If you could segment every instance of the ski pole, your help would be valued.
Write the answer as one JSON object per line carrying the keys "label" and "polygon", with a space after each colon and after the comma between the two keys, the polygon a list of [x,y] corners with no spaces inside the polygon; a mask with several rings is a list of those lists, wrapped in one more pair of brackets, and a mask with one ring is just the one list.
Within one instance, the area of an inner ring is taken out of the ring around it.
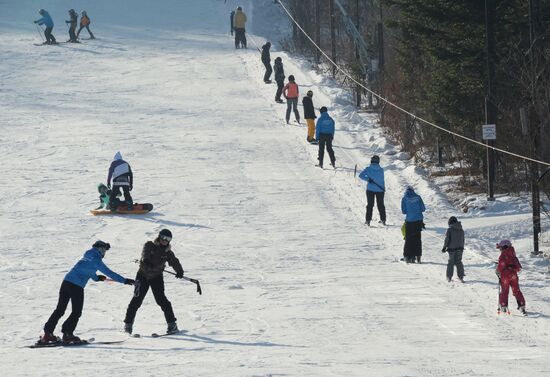
{"label": "ski pole", "polygon": [[42,38],[42,34],[43,33],[39,32],[43,30],[38,26],[40,25],[36,24],[35,25],[37,29],[37,31],[40,37],[43,42],[45,41],[43,37]]}
{"label": "ski pole", "polygon": [[355,164],[354,171],[354,179],[356,177],[357,171],[357,164]]}
{"label": "ski pole", "polygon": [[[202,290],[199,281],[196,279],[194,279],[183,276],[182,278],[195,284],[196,284],[197,288],[197,293],[198,291],[199,295],[202,295]],[[177,275],[177,274],[170,271],[164,270],[162,271],[173,275]]]}

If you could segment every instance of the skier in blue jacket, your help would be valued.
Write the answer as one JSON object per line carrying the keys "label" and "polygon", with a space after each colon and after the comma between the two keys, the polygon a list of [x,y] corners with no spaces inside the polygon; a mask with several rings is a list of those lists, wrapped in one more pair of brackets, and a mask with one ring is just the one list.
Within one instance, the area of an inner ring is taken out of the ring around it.
{"label": "skier in blue jacket", "polygon": [[51,17],[47,11],[43,9],[39,9],[39,14],[43,17],[38,20],[37,20],[33,22],[39,25],[43,25],[43,24],[47,27],[44,31],[44,33],[46,40],[45,44],[55,44],[57,43],[55,38],[51,32],[52,32],[54,25],[53,21]]}
{"label": "skier in blue jacket", "polygon": [[334,152],[332,146],[332,142],[334,137],[335,131],[335,123],[333,119],[329,116],[327,108],[324,106],[320,108],[320,116],[317,121],[316,126],[316,139],[318,142],[319,147],[318,152],[319,167],[323,168],[324,153],[325,145],[331,161],[331,165],[335,168],[335,157]]}
{"label": "skier in blue jacket", "polygon": [[385,189],[384,174],[383,168],[379,166],[380,157],[376,155],[371,158],[371,164],[360,173],[359,178],[368,182],[366,189],[367,202],[365,222],[369,227],[371,221],[375,197],[380,217],[380,220],[385,226],[386,222],[386,214],[384,202]]}
{"label": "skier in blue jacket", "polygon": [[416,258],[416,263],[421,263],[422,248],[421,237],[421,231],[424,229],[423,214],[425,207],[423,200],[414,190],[411,186],[408,186],[401,202],[402,213],[406,215],[405,222],[405,233],[404,260],[408,263],[414,263]]}
{"label": "skier in blue jacket", "polygon": [[[104,281],[108,277],[113,280],[128,285],[134,285],[134,280],[125,278],[109,269],[102,260],[105,255],[106,251],[110,249],[110,244],[102,241],[97,241],[93,245],[66,275],[60,287],[58,303],[56,308],[44,326],[44,335],[40,338],[39,343],[47,343],[58,342],[59,340],[53,333],[59,320],[64,314],[70,300],[72,303],[72,311],[70,315],[62,325],[63,342],[68,343],[78,343],[82,340],[73,334],[81,315],[84,301],[84,289],[89,279],[96,281]],[[98,270],[107,276],[95,274]]]}

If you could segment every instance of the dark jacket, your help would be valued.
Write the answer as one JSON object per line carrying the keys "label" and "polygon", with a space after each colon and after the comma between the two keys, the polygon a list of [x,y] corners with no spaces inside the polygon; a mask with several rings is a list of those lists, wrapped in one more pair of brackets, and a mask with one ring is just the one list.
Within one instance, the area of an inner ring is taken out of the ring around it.
{"label": "dark jacket", "polygon": [[285,77],[285,75],[282,61],[278,60],[275,60],[274,66],[275,80],[278,81],[284,81]]}
{"label": "dark jacket", "polygon": [[158,238],[153,241],[149,241],[144,244],[141,258],[139,271],[148,279],[152,279],[162,274],[167,262],[175,271],[176,273],[181,272],[183,273],[183,269],[178,259],[171,250],[170,244],[164,247],[161,244]]}
{"label": "dark jacket", "polygon": [[69,13],[70,17],[70,20],[65,21],[68,25],[69,23],[71,27],[76,28],[78,19],[78,14],[77,16],[76,12],[72,12],[74,13]]}
{"label": "dark jacket", "polygon": [[315,119],[316,117],[312,100],[312,98],[306,95],[303,99],[302,102],[304,110],[304,119]]}
{"label": "dark jacket", "polygon": [[449,227],[446,232],[445,239],[443,247],[443,250],[448,251],[462,251],[464,248],[464,232],[462,227],[461,222],[456,222],[448,226]]}
{"label": "dark jacket", "polygon": [[271,45],[268,45],[267,43],[262,46],[261,59],[261,61],[264,63],[269,64],[271,60],[270,57],[270,49]]}

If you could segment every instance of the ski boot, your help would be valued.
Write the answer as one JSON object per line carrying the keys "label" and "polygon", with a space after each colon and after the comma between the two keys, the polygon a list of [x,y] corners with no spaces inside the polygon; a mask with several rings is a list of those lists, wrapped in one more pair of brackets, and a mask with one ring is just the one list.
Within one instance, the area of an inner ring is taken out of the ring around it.
{"label": "ski boot", "polygon": [[505,314],[510,314],[510,311],[509,311],[507,306],[499,306],[498,310],[498,314],[502,313],[501,312]]}
{"label": "ski boot", "polygon": [[173,334],[179,332],[179,330],[176,322],[171,322],[167,324],[167,329],[166,333],[169,334]]}
{"label": "ski boot", "polygon": [[526,306],[519,306],[518,308],[522,315],[526,316],[527,314],[525,307]]}
{"label": "ski boot", "polygon": [[80,343],[81,341],[81,339],[73,334],[74,333],[63,333],[63,339],[62,339],[64,343],[75,344]]}
{"label": "ski boot", "polygon": [[52,333],[46,332],[44,332],[44,333],[40,338],[38,342],[38,343],[43,344],[45,344],[56,343],[60,341],[60,339]]}
{"label": "ski boot", "polygon": [[130,334],[132,334],[133,330],[133,324],[131,323],[124,323],[124,332]]}

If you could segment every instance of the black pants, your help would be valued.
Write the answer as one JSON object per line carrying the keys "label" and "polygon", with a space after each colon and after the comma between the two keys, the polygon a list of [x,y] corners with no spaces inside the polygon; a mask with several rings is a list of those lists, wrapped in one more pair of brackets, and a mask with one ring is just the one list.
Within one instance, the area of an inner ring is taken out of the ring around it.
{"label": "black pants", "polygon": [[334,165],[335,163],[335,157],[334,152],[332,147],[333,135],[331,134],[327,134],[321,133],[319,137],[319,143],[318,156],[319,164],[321,167],[323,166],[324,154],[325,145],[330,158],[331,164]]}
{"label": "black pants", "polygon": [[77,33],[77,37],[78,39],[79,35],[83,28],[86,28],[89,34],[91,39],[95,39],[95,38],[91,31],[89,27],[89,25],[83,26],[81,25]]}
{"label": "black pants", "polygon": [[44,34],[47,42],[54,43],[56,43],[56,40],[52,33],[53,27],[49,27],[49,26],[44,30]]}
{"label": "black pants", "polygon": [[263,60],[263,63],[266,69],[266,71],[264,75],[264,82],[270,81],[270,77],[273,71],[271,66],[270,62],[264,62]]}
{"label": "black pants", "polygon": [[277,91],[275,96],[275,100],[280,102],[282,93],[284,86],[284,80],[277,80]]}
{"label": "black pants", "polygon": [[453,277],[454,267],[456,264],[457,274],[460,279],[464,279],[464,267],[462,261],[463,250],[448,250],[448,261],[446,273],[447,278],[451,279]]}
{"label": "black pants", "polygon": [[75,42],[77,38],[76,33],[76,25],[72,26],[72,24],[69,29],[69,41],[74,42]]}
{"label": "black pants", "polygon": [[420,221],[406,222],[405,244],[404,247],[404,255],[405,259],[415,260],[415,257],[418,261],[422,255],[422,248],[421,233],[423,226],[423,220],[418,220]]}
{"label": "black pants", "polygon": [[130,186],[125,186],[113,185],[111,192],[110,199],[110,208],[112,209],[116,209],[117,197],[120,193],[120,188],[122,188],[124,194],[124,198],[127,204],[132,204],[133,200],[130,194],[129,187]]}
{"label": "black pants", "polygon": [[70,315],[62,325],[61,331],[64,333],[72,334],[74,331],[77,325],[82,312],[84,300],[84,290],[83,288],[68,281],[64,280],[61,285],[59,292],[59,297],[56,309],[54,310],[44,327],[44,332],[53,333],[59,320],[64,314],[70,300],[72,304],[72,310]]}
{"label": "black pants", "polygon": [[243,28],[235,28],[235,47],[238,48],[239,48],[239,44],[242,48],[246,48],[247,46],[247,42],[245,34],[245,29]]}
{"label": "black pants", "polygon": [[135,280],[134,291],[134,296],[128,306],[124,322],[126,323],[133,324],[137,311],[141,305],[150,287],[153,293],[154,298],[156,302],[161,308],[163,312],[167,323],[175,322],[176,320],[171,304],[165,295],[164,290],[164,283],[162,274],[157,277],[148,280],[144,275],[138,272]]}
{"label": "black pants", "polygon": [[380,219],[382,222],[386,222],[386,214],[384,202],[384,192],[376,192],[367,190],[366,193],[367,198],[366,215],[366,221],[371,221],[375,198],[376,198],[376,202],[379,213]]}

